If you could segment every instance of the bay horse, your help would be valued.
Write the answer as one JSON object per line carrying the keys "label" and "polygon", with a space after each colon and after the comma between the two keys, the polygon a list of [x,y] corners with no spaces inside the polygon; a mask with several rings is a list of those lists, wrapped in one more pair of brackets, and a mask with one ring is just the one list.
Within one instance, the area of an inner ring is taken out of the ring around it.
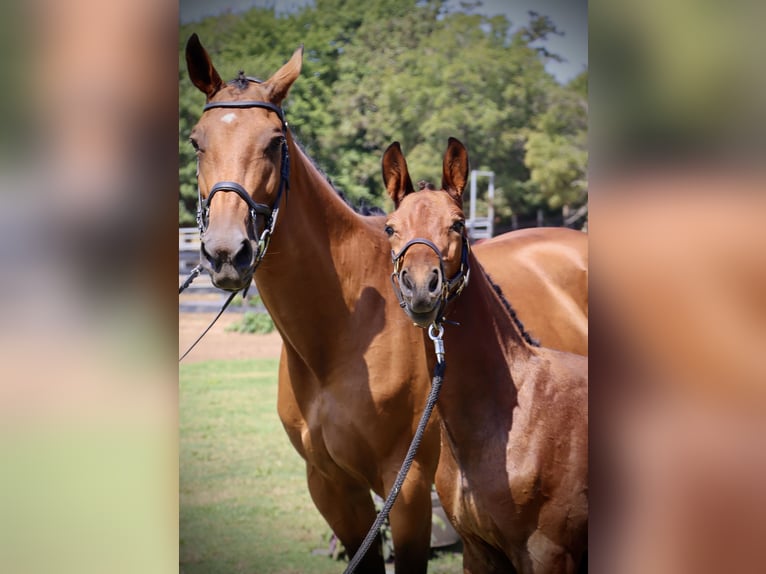
{"label": "bay horse", "polygon": [[501,286],[504,294],[511,303],[521,321],[538,341],[546,347],[584,355],[588,355],[588,237],[585,233],[566,228],[542,227],[516,230],[481,242],[473,248],[479,260],[489,272],[492,281]]}
{"label": "bay horse", "polygon": [[[262,83],[243,75],[225,84],[195,33],[186,44],[186,63],[191,82],[206,95],[206,105],[189,138],[197,151],[200,201],[201,262],[216,286],[233,291],[247,289],[254,277],[259,293],[284,342],[279,370],[278,414],[293,446],[306,461],[308,489],[315,505],[350,554],[355,553],[376,515],[370,489],[384,498],[395,479],[422,412],[430,378],[419,335],[399,309],[385,270],[390,252],[381,217],[362,217],[350,208],[296,142],[286,124],[281,105],[301,69],[302,48],[296,50],[288,62]],[[439,456],[439,427],[431,423],[390,517],[397,573],[426,572],[429,553],[431,518],[430,490]],[[373,546],[358,571],[382,573],[384,568],[380,544]],[[580,275],[579,262],[574,262],[573,274]]]}
{"label": "bay horse", "polygon": [[[587,541],[587,359],[583,356],[535,347],[510,308],[469,249],[461,198],[469,176],[467,150],[457,139],[450,138],[443,164],[442,189],[413,190],[405,159],[397,143],[390,145],[382,159],[383,182],[396,207],[386,222],[394,264],[392,282],[408,319],[429,330],[443,328],[447,367],[437,405],[442,433],[442,448],[436,476],[437,490],[445,511],[464,542],[463,567],[466,573],[535,572],[574,572],[581,567]],[[436,363],[435,353],[428,353],[430,366]],[[426,349],[431,347],[425,332]]]}

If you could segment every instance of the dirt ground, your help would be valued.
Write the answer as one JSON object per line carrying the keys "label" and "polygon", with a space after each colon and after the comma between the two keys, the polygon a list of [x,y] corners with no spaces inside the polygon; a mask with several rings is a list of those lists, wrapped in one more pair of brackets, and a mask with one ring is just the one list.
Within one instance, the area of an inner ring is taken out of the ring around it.
{"label": "dirt ground", "polygon": [[[225,330],[228,325],[242,318],[240,313],[225,313],[183,361],[189,363],[218,359],[279,358],[282,344],[280,335],[275,331],[267,335],[234,333]],[[216,313],[179,313],[179,350],[182,354],[211,322]]]}

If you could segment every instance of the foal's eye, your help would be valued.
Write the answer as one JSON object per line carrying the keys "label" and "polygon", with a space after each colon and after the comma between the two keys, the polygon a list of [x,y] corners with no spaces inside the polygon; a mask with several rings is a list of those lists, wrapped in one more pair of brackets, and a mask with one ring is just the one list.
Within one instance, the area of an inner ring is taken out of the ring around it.
{"label": "foal's eye", "polygon": [[453,223],[451,227],[452,230],[458,233],[462,233],[465,227],[465,225],[464,221],[460,220],[458,220]]}
{"label": "foal's eye", "polygon": [[394,229],[389,225],[387,225],[384,229],[385,233],[390,237],[393,236],[394,232]]}
{"label": "foal's eye", "polygon": [[199,153],[200,149],[198,142],[192,137],[190,137],[189,140],[195,151]]}

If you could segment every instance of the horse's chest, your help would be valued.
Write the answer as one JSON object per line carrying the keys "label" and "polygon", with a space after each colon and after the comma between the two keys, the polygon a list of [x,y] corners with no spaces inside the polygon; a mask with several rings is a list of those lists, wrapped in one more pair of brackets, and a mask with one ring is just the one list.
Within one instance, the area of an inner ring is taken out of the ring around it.
{"label": "horse's chest", "polygon": [[443,442],[440,464],[437,473],[437,485],[444,506],[460,534],[479,538],[498,548],[505,548],[509,543],[520,543],[540,502],[539,474],[533,457],[522,456],[520,460],[513,460],[513,454],[500,444],[487,444],[484,451],[479,445],[474,450],[479,455],[460,458]]}
{"label": "horse's chest", "polygon": [[507,487],[498,486],[496,479],[502,479],[504,473],[484,472],[479,467],[473,470],[466,470],[463,465],[458,464],[451,452],[443,450],[436,478],[437,486],[443,505],[449,517],[462,535],[477,535],[483,539],[494,542],[500,536],[497,520],[497,514],[512,513],[512,501],[507,495]]}
{"label": "horse's chest", "polygon": [[360,408],[352,408],[340,402],[330,394],[320,395],[304,409],[305,423],[301,438],[306,456],[309,461],[330,476],[339,469],[356,474],[362,469],[367,469],[375,462],[368,459],[374,455],[369,448],[368,426],[364,423],[370,418],[360,414]]}

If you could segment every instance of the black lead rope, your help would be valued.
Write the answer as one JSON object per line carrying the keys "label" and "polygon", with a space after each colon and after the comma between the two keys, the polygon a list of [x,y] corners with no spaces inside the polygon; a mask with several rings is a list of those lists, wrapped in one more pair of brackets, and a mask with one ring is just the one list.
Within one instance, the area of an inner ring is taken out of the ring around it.
{"label": "black lead rope", "polygon": [[398,495],[413,461],[433,409],[438,398],[446,368],[446,362],[444,358],[444,349],[442,337],[443,333],[443,326],[439,325],[434,335],[433,324],[429,329],[429,335],[434,342],[437,359],[429,395],[415,434],[410,445],[406,456],[390,492],[383,506],[362,543],[345,570],[343,574],[352,574],[366,555],[388,515]]}
{"label": "black lead rope", "polygon": [[179,288],[179,294],[180,294],[191,285],[191,284],[201,272],[202,268],[201,264],[193,268],[188,277],[184,282]]}
{"label": "black lead rope", "polygon": [[221,309],[213,320],[209,325],[187,350],[179,359],[179,363],[184,359],[212,327],[220,317],[229,305],[233,299],[240,291],[233,291],[230,295],[226,301]]}
{"label": "black lead rope", "polygon": [[[224,304],[222,308],[210,324],[179,359],[180,363],[212,327],[228,306],[237,292],[233,292],[229,297]],[[179,288],[179,294],[189,287],[194,280],[202,272],[202,265],[200,264],[193,268],[188,277]]]}

